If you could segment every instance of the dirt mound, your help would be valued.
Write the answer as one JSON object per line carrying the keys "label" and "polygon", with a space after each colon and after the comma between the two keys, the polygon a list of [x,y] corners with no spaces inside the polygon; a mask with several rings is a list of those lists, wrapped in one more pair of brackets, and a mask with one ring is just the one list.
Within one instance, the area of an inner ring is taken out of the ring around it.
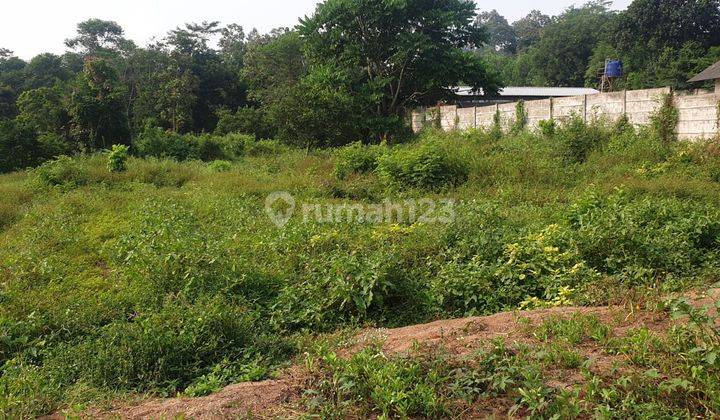
{"label": "dirt mound", "polygon": [[[394,329],[367,329],[357,336],[354,344],[341,351],[341,355],[347,357],[367,346],[378,343],[387,354],[402,354],[408,352],[413,346],[430,347],[442,346],[445,350],[461,355],[488,344],[492,339],[501,338],[510,343],[533,344],[534,340],[527,333],[528,329],[551,316],[569,317],[575,314],[594,314],[605,324],[612,327],[614,334],[624,334],[628,329],[645,326],[653,330],[664,330],[671,322],[666,315],[619,306],[594,308],[558,308],[542,310],[501,313],[490,316],[440,321]],[[303,379],[300,369],[290,369],[282,379],[232,385],[213,395],[197,398],[158,399],[144,402],[137,406],[125,407],[93,417],[128,418],[171,418],[179,416],[200,419],[251,417],[294,417],[291,403],[301,395]],[[611,365],[611,360],[593,348],[580,349],[586,355],[596,360],[596,370]],[[707,305],[720,295],[720,290],[714,290],[710,293],[690,296],[695,306]],[[557,377],[557,388],[572,384],[576,378]]]}
{"label": "dirt mound", "polygon": [[97,417],[130,419],[167,418],[183,417],[199,419],[241,418],[261,415],[269,417],[274,416],[284,416],[282,407],[296,397],[300,392],[299,382],[290,377],[289,379],[272,380],[231,385],[216,393],[205,397],[193,398],[180,398],[152,400],[133,407],[125,407],[108,413],[104,413]]}

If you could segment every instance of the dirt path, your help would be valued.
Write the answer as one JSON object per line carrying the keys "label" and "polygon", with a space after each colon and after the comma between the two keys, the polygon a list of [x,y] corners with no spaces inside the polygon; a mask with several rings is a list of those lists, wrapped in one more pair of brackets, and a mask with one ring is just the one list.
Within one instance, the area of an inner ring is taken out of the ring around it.
{"label": "dirt path", "polygon": [[[634,310],[623,306],[594,308],[559,308],[543,310],[501,313],[490,316],[440,321],[394,329],[368,329],[358,335],[354,344],[341,351],[341,355],[348,356],[373,343],[379,343],[387,354],[404,354],[416,345],[432,347],[441,345],[448,351],[461,355],[485,345],[495,338],[502,338],[509,343],[515,342],[529,344],[533,342],[526,330],[552,316],[570,317],[574,314],[594,314],[604,323],[612,327],[614,334],[624,334],[628,329],[645,326],[653,330],[664,330],[672,322],[663,314]],[[184,417],[197,419],[294,417],[291,404],[301,396],[303,378],[300,369],[291,369],[281,379],[232,385],[211,396],[196,398],[157,399],[143,402],[137,406],[125,407],[106,413],[94,413],[92,417],[139,419]],[[720,295],[720,290],[714,290],[710,293],[691,297],[695,306],[707,305]],[[598,366],[602,368],[603,355],[598,352],[595,356],[601,362]],[[558,377],[558,386],[566,381]],[[596,349],[585,349],[592,354]]]}

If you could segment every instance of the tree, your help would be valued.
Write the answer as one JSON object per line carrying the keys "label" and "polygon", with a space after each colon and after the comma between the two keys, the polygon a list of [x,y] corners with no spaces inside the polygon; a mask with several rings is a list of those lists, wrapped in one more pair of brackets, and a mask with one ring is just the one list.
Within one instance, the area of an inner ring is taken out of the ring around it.
{"label": "tree", "polygon": [[78,35],[74,38],[66,39],[65,44],[68,48],[74,49],[83,55],[97,55],[103,53],[113,53],[121,51],[126,51],[134,48],[134,44],[130,41],[124,38],[124,31],[120,25],[113,21],[107,21],[99,19],[89,19],[78,24],[77,29]]}
{"label": "tree", "polygon": [[545,28],[549,26],[552,22],[552,19],[538,10],[532,10],[528,15],[511,24],[517,37],[517,50],[520,51],[524,50],[534,45],[540,40]]}
{"label": "tree", "polygon": [[[170,54],[176,74],[184,76],[188,73],[196,79],[195,89],[192,93],[196,99],[192,106],[192,125],[190,129],[194,131],[213,131],[217,122],[217,110],[223,108],[236,109],[246,104],[246,88],[240,77],[240,73],[237,68],[229,65],[222,55],[209,47],[210,38],[222,32],[218,22],[187,23],[184,28],[177,28],[169,33],[166,39],[166,43],[170,48]],[[226,46],[230,46],[230,39],[225,38]],[[183,88],[188,88],[189,84],[183,84]],[[239,28],[233,27],[235,32]]]}
{"label": "tree", "polygon": [[496,51],[509,54],[515,54],[517,46],[517,36],[514,29],[503,16],[498,13],[497,10],[491,10],[493,11],[480,13],[476,19],[476,25],[484,27],[489,36],[488,45]]}
{"label": "tree", "polygon": [[[453,96],[451,88],[461,83],[490,92],[498,91],[499,83],[495,75],[489,71],[480,58],[468,49],[481,47],[488,38],[484,30],[474,25],[475,3],[469,0],[408,0],[404,1],[386,0],[328,0],[318,5],[313,16],[301,20],[298,30],[306,45],[311,66],[323,65],[344,72],[343,76],[336,79],[346,80],[348,93],[364,103],[363,109],[372,107],[373,112],[367,116],[372,125],[396,124],[405,108]],[[379,137],[390,134],[387,129],[381,128],[374,134]]]}
{"label": "tree", "polygon": [[64,145],[57,142],[55,137],[51,136],[38,136],[33,128],[15,119],[0,119],[0,172],[8,172],[35,166],[46,160],[54,157],[62,153],[66,150]]}
{"label": "tree", "polygon": [[83,73],[79,76],[73,89],[70,106],[70,113],[74,126],[74,134],[88,147],[92,149],[106,149],[113,144],[129,144],[129,134],[124,102],[125,90],[120,82],[116,71],[106,59],[94,58],[86,61]]}
{"label": "tree", "polygon": [[624,51],[634,51],[640,49],[649,50],[654,53],[663,48],[671,48],[680,49],[689,42],[694,42],[705,48],[720,45],[720,0],[634,0],[627,9],[619,15],[617,24],[614,29],[617,46]]}
{"label": "tree", "polygon": [[25,68],[25,89],[35,89],[43,87],[52,87],[59,83],[68,81],[72,75],[64,65],[62,58],[56,55],[49,53],[44,53],[35,57],[29,62]]}
{"label": "tree", "polygon": [[363,121],[361,105],[348,89],[349,84],[347,80],[343,80],[343,72],[329,66],[316,66],[312,72],[305,76],[295,85],[289,88],[284,96],[270,108],[270,117],[277,125],[280,139],[287,143],[306,148],[336,146],[355,141],[363,135],[363,125],[368,123]]}
{"label": "tree", "polygon": [[23,124],[34,128],[37,132],[42,133],[67,134],[70,117],[63,103],[63,98],[57,89],[45,87],[26,91],[21,94],[17,100],[17,106],[19,110],[18,118]]}
{"label": "tree", "polygon": [[210,22],[204,21],[201,23],[190,23],[186,24],[184,29],[179,27],[169,32],[166,40],[167,44],[171,46],[174,54],[192,57],[193,55],[207,53],[210,49],[208,45],[210,37],[220,32],[219,21],[212,21]]}
{"label": "tree", "polygon": [[195,92],[197,91],[197,78],[187,71],[180,75],[170,74],[164,74],[160,75],[161,82],[159,91],[154,92],[157,98],[156,107],[156,111],[161,125],[170,129],[175,132],[183,132],[193,126],[193,107],[196,102]]}
{"label": "tree", "polygon": [[220,31],[221,35],[218,45],[224,61],[237,72],[240,72],[243,66],[243,62],[245,50],[245,34],[242,26],[235,24],[228,25]]}
{"label": "tree", "polygon": [[249,90],[249,98],[262,106],[269,106],[279,101],[285,94],[288,89],[297,84],[301,77],[307,73],[307,65],[303,53],[303,43],[298,33],[284,28],[274,30],[271,34],[264,36],[258,36],[249,41],[246,47],[245,62],[242,75],[248,84]]}
{"label": "tree", "polygon": [[686,87],[685,81],[698,71],[698,67],[708,62],[702,58],[712,54],[709,49],[720,44],[720,0],[635,0],[626,11],[621,12],[611,30],[612,36],[609,40],[615,47],[623,61],[628,80],[626,85],[631,88],[643,88],[668,84],[674,87],[682,88]]}
{"label": "tree", "polygon": [[556,19],[554,23],[546,28],[540,40],[533,49],[534,67],[538,69],[538,73],[546,84],[554,86],[584,86],[587,67],[595,47],[606,35],[613,17],[612,13],[608,11],[607,3],[602,1],[595,1],[587,4],[580,8],[571,7]]}

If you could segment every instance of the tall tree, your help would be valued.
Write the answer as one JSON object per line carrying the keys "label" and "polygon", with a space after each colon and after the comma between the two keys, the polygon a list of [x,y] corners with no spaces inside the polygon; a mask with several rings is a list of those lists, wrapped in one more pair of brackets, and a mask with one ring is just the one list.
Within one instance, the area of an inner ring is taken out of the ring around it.
{"label": "tall tree", "polygon": [[249,95],[250,99],[260,105],[269,106],[279,101],[288,89],[297,84],[301,77],[307,73],[307,66],[303,51],[304,45],[297,31],[290,31],[286,28],[272,30],[272,33],[264,36],[258,36],[249,41],[246,48],[245,63],[242,74],[249,86]]}
{"label": "tall tree", "polygon": [[110,53],[122,51],[126,51],[133,48],[134,44],[130,41],[124,38],[124,30],[117,22],[98,19],[90,19],[77,24],[77,36],[74,38],[66,39],[65,44],[67,47],[75,50],[81,54],[86,55],[97,55],[103,53]]}
{"label": "tall tree", "polygon": [[72,76],[71,72],[66,68],[61,57],[50,53],[45,53],[37,56],[30,60],[25,69],[25,89],[37,89],[43,87],[52,87],[59,83],[67,82]]}
{"label": "tall tree", "polygon": [[311,64],[320,64],[338,69],[350,78],[349,90],[373,107],[376,123],[398,119],[405,107],[431,102],[452,95],[452,87],[462,83],[490,92],[498,90],[499,83],[494,75],[470,49],[481,47],[487,40],[487,35],[482,28],[475,26],[475,2],[468,0],[356,0],[327,0],[319,5],[311,17],[302,19],[298,29],[306,44]]}
{"label": "tall tree", "polygon": [[483,12],[478,15],[476,19],[476,24],[483,27],[489,35],[488,45],[496,51],[511,54],[515,54],[517,47],[517,36],[514,29],[503,16],[493,9],[491,12]]}
{"label": "tall tree", "polygon": [[529,14],[515,22],[512,25],[517,38],[517,48],[519,51],[524,50],[536,44],[540,39],[543,33],[544,29],[552,23],[552,19],[538,10],[532,10]]}
{"label": "tall tree", "polygon": [[72,93],[70,111],[74,125],[74,135],[90,149],[105,149],[114,144],[129,143],[129,135],[125,104],[124,106],[125,91],[114,68],[107,60],[99,58],[86,60],[84,71],[77,80]]}
{"label": "tall tree", "polygon": [[25,125],[32,126],[38,133],[51,133],[60,135],[68,133],[70,118],[61,94],[57,88],[41,87],[40,88],[26,91],[21,94],[17,101],[19,112],[18,119]]}
{"label": "tall tree", "polygon": [[589,61],[597,44],[606,37],[614,14],[609,11],[607,2],[601,0],[588,3],[581,8],[571,7],[558,17],[553,24],[546,28],[540,40],[534,48],[532,53],[534,65],[545,84],[556,86],[584,86],[587,67]]}

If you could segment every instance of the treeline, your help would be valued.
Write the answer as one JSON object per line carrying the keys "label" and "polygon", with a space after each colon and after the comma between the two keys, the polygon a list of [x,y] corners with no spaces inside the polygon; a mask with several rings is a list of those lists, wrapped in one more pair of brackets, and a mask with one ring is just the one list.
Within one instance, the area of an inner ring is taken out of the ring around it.
{"label": "treeline", "polygon": [[347,1],[327,0],[293,29],[281,28],[261,36],[256,30],[246,34],[238,24],[222,26],[217,22],[191,23],[168,32],[162,39],[142,48],[125,38],[123,29],[116,22],[93,19],[78,24],[76,36],[65,41],[69,51],[63,55],[42,54],[26,62],[3,49],[0,70],[0,170],[12,170],[36,164],[50,156],[77,151],[106,149],[115,144],[129,144],[147,130],[161,129],[178,134],[242,132],[260,138],[275,138],[300,147],[321,147],[407,135],[402,110],[423,103],[432,103],[451,94],[449,88],[463,81],[490,91],[497,90],[501,83],[474,52],[487,40],[483,29],[474,25],[476,4],[468,0],[410,1],[403,2],[368,0]]}
{"label": "treeline", "polygon": [[490,35],[489,45],[480,52],[492,66],[500,71],[504,84],[514,86],[579,86],[598,87],[599,73],[608,58],[620,59],[624,63],[626,78],[619,81],[618,89],[639,89],[664,86],[688,88],[687,80],[720,59],[720,2],[716,0],[634,0],[626,10],[619,12],[608,10],[611,2],[596,0],[579,7],[571,7],[559,16],[550,17],[535,9],[523,18],[511,24],[495,10],[478,14],[477,23],[486,27]]}
{"label": "treeline", "polygon": [[0,171],[10,171],[34,165],[59,154],[108,149],[113,144],[130,144],[147,132],[155,136],[158,129],[177,134],[245,133],[260,139],[272,138],[304,148],[344,145],[359,139],[372,142],[409,135],[403,112],[408,108],[453,98],[452,87],[463,83],[491,94],[504,85],[593,85],[606,56],[624,59],[629,74],[622,87],[633,88],[667,85],[682,86],[685,80],[720,57],[720,0],[636,0],[626,12],[611,12],[605,2],[593,2],[551,18],[536,11],[511,25],[495,11],[478,14],[473,0],[406,0],[325,0],[310,17],[303,18],[295,28],[282,28],[263,35],[254,30],[248,34],[237,24],[222,25],[217,22],[190,23],[172,30],[159,40],[141,48],[125,38],[123,29],[116,22],[93,19],[78,24],[76,35],[66,40],[67,52],[61,56],[46,53],[25,61],[0,48]]}

